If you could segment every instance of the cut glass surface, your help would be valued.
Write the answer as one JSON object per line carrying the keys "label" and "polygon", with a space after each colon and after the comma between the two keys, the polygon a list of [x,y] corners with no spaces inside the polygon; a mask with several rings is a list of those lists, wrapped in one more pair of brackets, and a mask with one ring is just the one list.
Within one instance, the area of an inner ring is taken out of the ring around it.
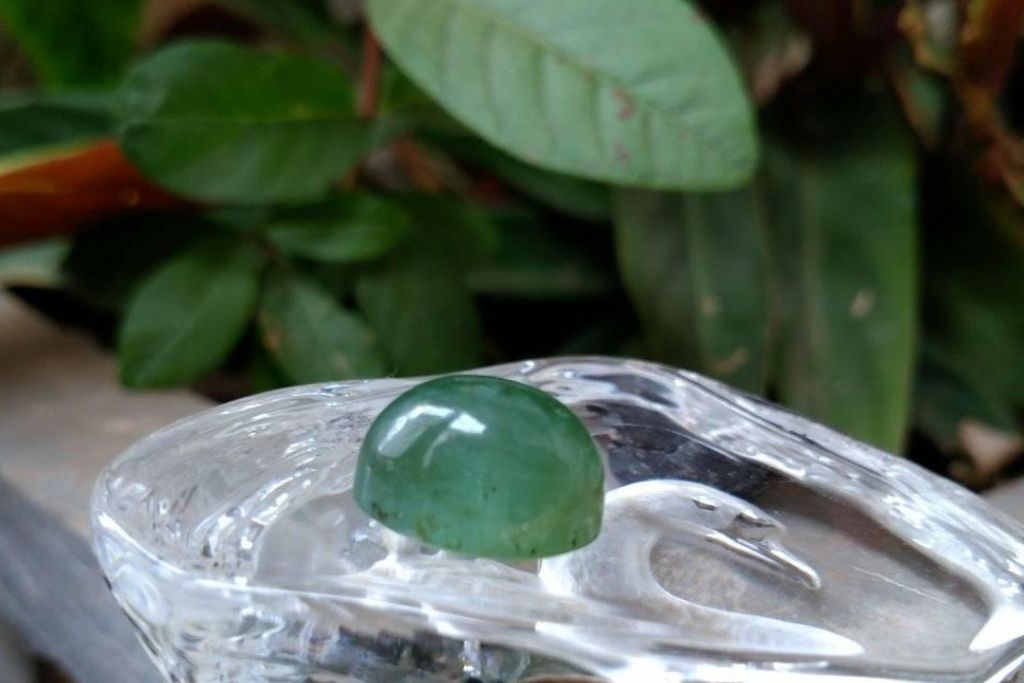
{"label": "cut glass surface", "polygon": [[528,383],[558,398],[582,419],[604,453],[606,473],[605,523],[596,542],[568,554],[531,562],[503,562],[440,551],[386,529],[361,511],[350,494],[361,440],[373,419],[392,399],[421,380],[380,380],[299,387],[251,397],[181,421],[138,443],[112,465],[97,484],[93,510],[96,550],[116,596],[168,680],[319,683],[549,680],[544,676],[585,676],[617,682],[1012,681],[1024,657],[1024,530],[972,494],[907,462],[700,376],[652,364],[618,359],[576,358],[528,362],[476,371]]}

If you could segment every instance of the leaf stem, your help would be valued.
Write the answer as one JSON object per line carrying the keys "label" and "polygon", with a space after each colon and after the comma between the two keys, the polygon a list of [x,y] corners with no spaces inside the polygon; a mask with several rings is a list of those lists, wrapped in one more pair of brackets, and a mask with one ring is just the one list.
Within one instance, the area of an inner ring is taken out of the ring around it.
{"label": "leaf stem", "polygon": [[358,98],[357,113],[361,118],[370,119],[376,115],[379,101],[380,83],[381,49],[378,41],[370,26],[365,26],[363,37],[363,49]]}
{"label": "leaf stem", "polygon": [[419,191],[431,193],[441,192],[444,188],[444,182],[420,146],[410,138],[403,138],[396,141],[393,148],[399,160],[406,172],[409,180],[414,188]]}

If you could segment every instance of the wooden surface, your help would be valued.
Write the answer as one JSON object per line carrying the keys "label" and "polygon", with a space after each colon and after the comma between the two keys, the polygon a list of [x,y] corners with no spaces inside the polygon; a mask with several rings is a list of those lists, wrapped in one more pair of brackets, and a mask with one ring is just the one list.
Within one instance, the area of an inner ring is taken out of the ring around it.
{"label": "wooden surface", "polygon": [[[88,506],[94,480],[105,465],[128,445],[157,428],[210,406],[207,400],[184,391],[132,393],[119,388],[114,361],[84,336],[57,328],[5,294],[0,294],[0,623],[7,623],[28,647],[52,658],[81,683],[157,683],[161,680],[105,586],[88,541]],[[16,655],[0,647],[0,673],[21,666]]]}
{"label": "wooden surface", "polygon": [[94,479],[110,460],[134,441],[166,424],[209,407],[210,401],[185,391],[153,392],[129,392],[118,386],[116,365],[110,356],[80,334],[59,329],[6,294],[0,293],[0,476],[13,483],[19,491],[83,536],[88,533],[88,504]]}
{"label": "wooden surface", "polygon": [[142,650],[126,617],[119,611],[105,584],[90,548],[84,539],[20,494],[8,483],[0,480],[0,615],[32,651],[42,653],[71,673],[82,683],[159,683],[162,679]]}
{"label": "wooden surface", "polygon": [[[1024,524],[1024,479],[1017,480],[1004,484],[984,495],[988,502],[1023,524]],[[1024,534],[1024,528],[1021,533]]]}

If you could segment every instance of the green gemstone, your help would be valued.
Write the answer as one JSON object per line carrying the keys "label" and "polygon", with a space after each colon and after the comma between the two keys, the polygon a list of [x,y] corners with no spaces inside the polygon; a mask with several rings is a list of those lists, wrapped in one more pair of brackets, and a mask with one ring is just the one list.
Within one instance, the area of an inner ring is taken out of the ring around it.
{"label": "green gemstone", "polygon": [[477,556],[507,559],[539,558],[568,552],[592,541],[600,530],[603,507],[603,461],[585,426],[567,407],[542,391],[517,382],[484,376],[454,375],[428,381],[403,394],[386,407],[371,426],[361,448],[354,487],[355,500],[363,510],[393,530],[416,537],[433,546]]}

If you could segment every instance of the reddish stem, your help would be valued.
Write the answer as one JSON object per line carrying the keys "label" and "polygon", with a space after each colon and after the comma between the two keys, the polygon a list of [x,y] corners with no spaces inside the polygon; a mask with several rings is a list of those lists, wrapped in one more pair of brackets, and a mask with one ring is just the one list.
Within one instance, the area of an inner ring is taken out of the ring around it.
{"label": "reddish stem", "polygon": [[357,109],[358,115],[362,118],[372,118],[376,115],[379,101],[380,82],[381,51],[376,36],[368,25],[364,30],[363,41],[363,50]]}
{"label": "reddish stem", "polygon": [[443,181],[431,166],[430,160],[425,156],[421,148],[411,138],[403,138],[396,141],[394,145],[395,152],[400,162],[404,167],[408,177],[413,187],[420,191],[433,193],[440,192],[444,189]]}

